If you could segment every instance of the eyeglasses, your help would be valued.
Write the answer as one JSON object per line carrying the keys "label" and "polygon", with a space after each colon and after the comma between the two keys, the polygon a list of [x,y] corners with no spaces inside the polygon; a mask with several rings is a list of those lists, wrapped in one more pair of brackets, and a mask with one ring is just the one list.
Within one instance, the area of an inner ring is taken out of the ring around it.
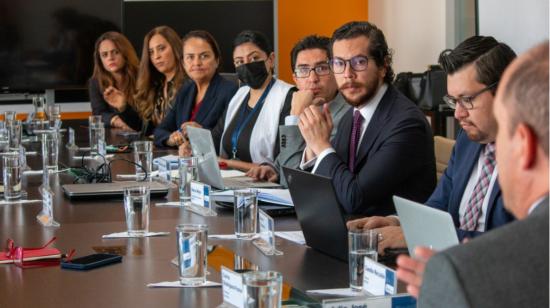
{"label": "eyeglasses", "polygon": [[325,63],[319,64],[312,68],[308,66],[304,66],[298,67],[294,70],[294,73],[297,78],[308,78],[310,75],[311,71],[314,71],[317,76],[324,76],[330,74],[330,67],[328,63],[329,62]]}
{"label": "eyeglasses", "polygon": [[352,69],[357,72],[367,70],[369,57],[365,56],[356,56],[347,60],[339,58],[334,58],[329,61],[332,71],[336,74],[340,74],[344,72],[346,67],[346,63],[349,63]]}
{"label": "eyeglasses", "polygon": [[472,95],[468,96],[463,96],[456,98],[449,95],[447,95],[443,96],[443,99],[448,106],[453,109],[457,109],[457,105],[461,105],[464,109],[469,110],[470,110],[474,108],[473,102],[475,98],[484,92],[489,90],[492,89],[498,85],[498,81],[484,88]]}

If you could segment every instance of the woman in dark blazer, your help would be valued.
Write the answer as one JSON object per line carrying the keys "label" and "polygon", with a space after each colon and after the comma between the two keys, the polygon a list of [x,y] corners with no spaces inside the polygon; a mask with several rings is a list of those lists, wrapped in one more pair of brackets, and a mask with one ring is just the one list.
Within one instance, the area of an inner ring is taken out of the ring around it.
{"label": "woman in dark blazer", "polygon": [[207,31],[197,30],[188,33],[183,39],[183,60],[186,73],[190,79],[182,87],[177,95],[175,103],[162,122],[155,130],[155,145],[160,146],[176,147],[186,141],[186,126],[202,127],[208,129],[213,128],[223,113],[229,102],[237,90],[236,84],[220,76],[217,72],[220,62],[220,50],[216,41]]}

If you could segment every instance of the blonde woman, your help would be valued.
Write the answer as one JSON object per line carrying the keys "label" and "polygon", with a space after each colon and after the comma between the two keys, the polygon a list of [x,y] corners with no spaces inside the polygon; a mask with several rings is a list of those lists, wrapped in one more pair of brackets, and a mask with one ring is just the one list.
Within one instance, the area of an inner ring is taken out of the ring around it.
{"label": "blonde woman", "polygon": [[139,70],[137,85],[137,92],[135,97],[137,104],[139,114],[143,121],[142,130],[144,134],[148,136],[152,134],[155,127],[161,123],[167,113],[173,106],[176,94],[183,83],[185,76],[182,60],[183,57],[181,40],[177,33],[169,27],[165,26],[159,26],[150,31],[144,38],[143,48]]}

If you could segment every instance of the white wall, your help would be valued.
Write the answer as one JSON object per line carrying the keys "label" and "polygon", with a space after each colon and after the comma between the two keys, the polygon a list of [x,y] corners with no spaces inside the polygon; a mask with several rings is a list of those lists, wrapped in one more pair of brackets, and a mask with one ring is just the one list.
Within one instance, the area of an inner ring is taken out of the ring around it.
{"label": "white wall", "polygon": [[508,44],[516,53],[520,53],[549,37],[549,0],[524,0],[520,1],[510,0],[478,0],[479,13],[479,35],[492,35],[498,40]]}
{"label": "white wall", "polygon": [[389,47],[394,50],[394,63],[393,67],[396,74],[404,71],[421,72],[425,71],[428,65],[437,63],[439,53],[446,48],[447,43],[446,28],[455,23],[447,23],[447,8],[449,0],[369,0],[369,21],[377,25],[385,34]]}

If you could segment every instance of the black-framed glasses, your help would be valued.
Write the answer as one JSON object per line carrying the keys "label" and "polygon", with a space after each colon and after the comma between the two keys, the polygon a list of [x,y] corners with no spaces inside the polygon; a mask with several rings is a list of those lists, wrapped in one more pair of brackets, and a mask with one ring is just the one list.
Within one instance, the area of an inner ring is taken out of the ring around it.
{"label": "black-framed glasses", "polygon": [[314,71],[317,76],[324,76],[330,74],[330,67],[328,63],[329,62],[325,63],[322,63],[317,65],[313,67],[305,66],[301,66],[297,67],[294,71],[295,76],[298,78],[308,78],[310,75],[311,71]]}
{"label": "black-framed glasses", "polygon": [[447,95],[443,96],[443,99],[448,106],[453,109],[456,109],[458,104],[460,104],[464,109],[469,110],[473,109],[474,107],[473,102],[475,99],[477,97],[481,94],[496,87],[498,85],[498,81],[484,88],[472,95],[467,96],[463,96],[456,98],[449,95]]}
{"label": "black-framed glasses", "polygon": [[349,59],[334,58],[329,61],[330,66],[332,70],[335,74],[340,74],[344,72],[346,67],[346,64],[349,63],[351,67],[354,71],[363,71],[367,69],[368,65],[368,61],[369,57],[365,56],[356,56]]}

